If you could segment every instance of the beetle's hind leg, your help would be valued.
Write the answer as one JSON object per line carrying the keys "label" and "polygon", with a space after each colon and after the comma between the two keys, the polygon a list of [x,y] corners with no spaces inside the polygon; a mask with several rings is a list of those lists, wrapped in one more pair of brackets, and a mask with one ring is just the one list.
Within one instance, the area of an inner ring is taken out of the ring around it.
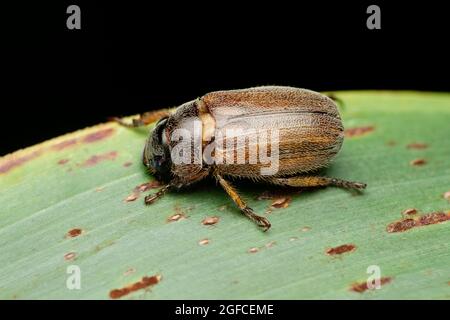
{"label": "beetle's hind leg", "polygon": [[253,221],[259,226],[263,228],[266,232],[271,226],[269,220],[264,217],[258,215],[249,207],[246,204],[241,198],[237,192],[230,183],[226,181],[223,177],[216,173],[215,176],[217,180],[223,188],[232,199],[239,208],[244,214],[246,216]]}
{"label": "beetle's hind leg", "polygon": [[141,114],[140,114],[139,118],[134,119],[133,118],[131,123],[127,122],[120,118],[115,117],[111,118],[111,120],[116,122],[123,126],[130,128],[135,128],[145,126],[154,122],[162,118],[167,117],[171,114],[168,110],[160,110],[158,111],[148,112]]}
{"label": "beetle's hind leg", "polygon": [[278,185],[296,187],[308,187],[329,186],[333,186],[347,189],[356,190],[361,190],[365,189],[367,185],[364,183],[344,180],[342,179],[326,177],[318,176],[307,176],[302,175],[298,176],[283,178],[271,178],[268,182]]}

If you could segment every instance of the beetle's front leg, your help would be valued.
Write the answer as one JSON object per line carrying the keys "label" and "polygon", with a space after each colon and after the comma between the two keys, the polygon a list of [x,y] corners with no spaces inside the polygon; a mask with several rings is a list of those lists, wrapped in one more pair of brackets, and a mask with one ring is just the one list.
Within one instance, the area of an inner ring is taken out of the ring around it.
{"label": "beetle's front leg", "polygon": [[160,110],[159,111],[147,112],[142,114],[141,113],[139,117],[140,118],[134,119],[133,118],[131,123],[127,122],[120,118],[115,117],[111,118],[111,120],[116,122],[123,126],[130,128],[135,128],[145,126],[154,122],[164,117],[170,116],[170,112],[167,110]]}
{"label": "beetle's front leg", "polygon": [[365,189],[367,185],[365,183],[349,181],[341,179],[317,176],[307,176],[302,175],[298,176],[283,178],[271,178],[268,182],[278,185],[296,187],[307,187],[328,186],[332,186],[339,187],[347,189],[360,190],[358,191]]}
{"label": "beetle's front leg", "polygon": [[271,227],[269,220],[264,217],[258,215],[249,207],[246,204],[241,198],[237,192],[230,183],[225,180],[221,175],[215,173],[214,175],[219,183],[243,213],[249,218],[266,231]]}
{"label": "beetle's front leg", "polygon": [[168,191],[173,187],[173,185],[169,183],[163,187],[157,192],[151,195],[146,196],[144,201],[146,205],[149,205],[153,203],[158,199],[160,198]]}

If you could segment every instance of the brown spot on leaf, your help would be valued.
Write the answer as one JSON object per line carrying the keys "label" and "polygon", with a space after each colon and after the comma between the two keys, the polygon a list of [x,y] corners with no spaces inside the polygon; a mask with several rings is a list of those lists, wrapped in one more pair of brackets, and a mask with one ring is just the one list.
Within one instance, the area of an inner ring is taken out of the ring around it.
{"label": "brown spot on leaf", "polygon": [[414,215],[418,212],[417,209],[413,208],[411,208],[404,210],[402,213],[402,215]]}
{"label": "brown spot on leaf", "polygon": [[214,225],[219,222],[219,217],[215,216],[210,216],[212,217],[205,217],[207,218],[203,219],[202,224],[205,225]]}
{"label": "brown spot on leaf", "polygon": [[415,166],[421,166],[425,164],[426,164],[426,160],[422,158],[418,158],[420,159],[415,159],[411,161],[410,160],[410,165]]}
{"label": "brown spot on leaf", "polygon": [[143,192],[147,191],[151,189],[159,188],[161,185],[158,181],[154,180],[147,183],[144,183],[140,185],[135,188],[135,191],[139,192]]}
{"label": "brown spot on leaf", "polygon": [[295,192],[287,193],[285,192],[281,193],[279,192],[265,191],[256,197],[257,200],[272,200],[272,201],[270,205],[266,210],[265,214],[271,214],[274,208],[280,209],[278,208],[287,208],[290,204],[292,200],[291,194],[298,193],[300,192]]}
{"label": "brown spot on leaf", "polygon": [[[369,289],[367,282],[362,282],[358,283],[355,283],[351,285],[350,290],[358,293],[362,293]],[[392,279],[391,277],[384,277],[380,278],[380,285],[384,285],[389,283],[393,280]]]}
{"label": "brown spot on leaf", "polygon": [[307,226],[304,227],[300,230],[303,232],[307,232],[311,230],[311,227]]}
{"label": "brown spot on leaf", "polygon": [[173,215],[171,215],[168,219],[167,217],[167,222],[175,222],[181,220],[183,220],[187,218],[185,214],[181,213],[177,213]]}
{"label": "brown spot on leaf", "polygon": [[96,165],[101,162],[109,160],[115,160],[118,155],[119,154],[115,151],[111,151],[106,153],[98,155],[94,155],[81,164],[82,167],[91,167]]}
{"label": "brown spot on leaf", "polygon": [[85,143],[91,143],[103,140],[111,136],[114,132],[115,131],[114,128],[107,128],[95,132],[93,133],[88,134],[82,138],[82,142]]}
{"label": "brown spot on leaf", "polygon": [[135,193],[134,193],[130,195],[123,200],[126,202],[130,202],[134,201],[138,199],[139,195]]}
{"label": "brown spot on leaf", "polygon": [[117,299],[136,291],[143,289],[146,289],[157,284],[161,281],[162,277],[161,275],[154,275],[156,276],[147,277],[143,277],[141,280],[130,285],[120,289],[115,289],[110,291],[109,295],[111,299]]}
{"label": "brown spot on leaf", "polygon": [[250,253],[255,253],[259,252],[259,248],[255,247],[251,248],[247,251]]}
{"label": "brown spot on leaf", "polygon": [[273,200],[271,204],[271,207],[276,208],[287,208],[291,202],[292,200],[293,199],[289,196],[284,196],[286,197],[280,197]]}
{"label": "brown spot on leaf", "polygon": [[135,187],[133,190],[132,194],[131,194],[126,198],[124,200],[125,202],[129,202],[134,201],[139,198],[140,194],[151,189],[157,188],[161,186],[159,182],[155,180],[147,183],[144,183]]}
{"label": "brown spot on leaf", "polygon": [[443,196],[445,199],[450,201],[450,191],[448,191],[444,193]]}
{"label": "brown spot on leaf", "polygon": [[412,144],[408,144],[407,147],[409,149],[425,149],[429,146],[427,144],[423,143],[410,143]]}
{"label": "brown spot on leaf", "polygon": [[76,257],[76,253],[74,252],[70,252],[66,254],[65,253],[64,258],[67,262],[68,261],[74,260]]}
{"label": "brown spot on leaf", "polygon": [[52,146],[51,145],[51,149],[56,151],[60,151],[73,146],[77,144],[77,139],[68,139],[70,140],[65,140],[61,142],[57,143]]}
{"label": "brown spot on leaf", "polygon": [[205,238],[205,239],[200,240],[198,243],[198,244],[202,246],[206,245],[210,243],[210,240]]}
{"label": "brown spot on leaf", "polygon": [[415,227],[419,227],[428,225],[441,223],[450,220],[450,213],[439,212],[435,212],[413,218],[409,218],[400,220],[389,224],[386,229],[388,233],[393,233],[406,231]]}
{"label": "brown spot on leaf", "polygon": [[58,161],[57,164],[59,165],[63,165],[68,163],[69,161],[69,159],[62,159]]}
{"label": "brown spot on leaf", "polygon": [[354,252],[352,251],[356,250],[356,246],[353,244],[345,244],[336,247],[327,249],[326,252],[327,255],[338,255],[349,252]]}
{"label": "brown spot on leaf", "polygon": [[349,138],[366,135],[367,134],[375,130],[376,129],[372,126],[365,126],[361,127],[357,127],[346,129],[345,128],[344,133],[345,137]]}
{"label": "brown spot on leaf", "polygon": [[433,224],[436,224],[444,222],[450,220],[450,214],[448,214],[441,212],[434,212],[436,213],[431,213],[418,217],[418,223],[421,227],[422,226]]}
{"label": "brown spot on leaf", "polygon": [[79,228],[75,228],[70,230],[69,230],[66,235],[66,237],[76,237],[80,235],[83,231],[83,230]]}
{"label": "brown spot on leaf", "polygon": [[126,162],[122,165],[125,167],[130,167],[132,164],[132,162]]}
{"label": "brown spot on leaf", "polygon": [[3,174],[8,172],[13,169],[26,163],[38,157],[42,154],[42,150],[37,150],[26,155],[20,156],[13,156],[9,158],[4,163],[0,164],[0,174]]}
{"label": "brown spot on leaf", "polygon": [[298,237],[292,237],[288,240],[292,242],[293,241],[295,241],[299,239]]}

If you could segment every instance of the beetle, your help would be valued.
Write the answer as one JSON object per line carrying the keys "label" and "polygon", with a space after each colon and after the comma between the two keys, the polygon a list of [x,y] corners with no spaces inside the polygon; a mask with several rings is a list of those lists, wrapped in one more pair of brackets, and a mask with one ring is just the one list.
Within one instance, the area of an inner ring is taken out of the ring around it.
{"label": "beetle", "polygon": [[[268,219],[255,213],[240,196],[229,180],[234,179],[248,179],[280,186],[299,187],[333,186],[357,190],[367,188],[365,183],[349,181],[320,175],[319,170],[329,165],[341,148],[344,138],[343,124],[335,102],[327,96],[310,90],[283,86],[263,86],[244,89],[212,92],[179,106],[172,114],[166,113],[159,119],[146,142],[143,154],[143,163],[157,180],[166,183],[159,191],[145,198],[145,203],[150,204],[170,190],[184,188],[209,176],[213,176],[234,202],[243,214],[252,220],[266,231],[272,226]],[[261,151],[264,140],[262,136],[266,139],[267,150],[277,155],[278,166],[276,171],[266,174],[261,173],[267,166],[257,159],[250,151]],[[152,123],[154,119],[151,113],[145,113],[131,123],[116,119],[120,123],[128,127],[138,127]],[[270,140],[264,130],[277,133]],[[237,138],[243,138],[245,145],[239,145]],[[188,134],[180,138],[179,130]],[[239,163],[237,152],[242,151]],[[210,150],[209,156],[201,150]],[[189,161],[179,161],[179,157]],[[239,132],[234,135],[230,132]]]}

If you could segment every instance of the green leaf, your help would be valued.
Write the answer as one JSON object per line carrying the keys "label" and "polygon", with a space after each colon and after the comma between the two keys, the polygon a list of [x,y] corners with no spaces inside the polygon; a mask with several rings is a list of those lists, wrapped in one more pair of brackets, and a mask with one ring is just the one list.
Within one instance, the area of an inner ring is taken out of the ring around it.
{"label": "green leaf", "polygon": [[[183,192],[169,194],[149,207],[143,204],[144,193],[136,192],[137,200],[132,201],[134,187],[152,180],[141,164],[142,149],[149,129],[127,129],[110,122],[82,130],[0,158],[0,299],[110,299],[110,295],[124,299],[375,299],[450,299],[450,226],[448,222],[450,203],[443,195],[450,190],[450,95],[442,93],[381,92],[335,92],[336,96],[346,103],[342,114],[346,129],[366,127],[362,136],[347,137],[336,160],[327,171],[327,175],[368,183],[366,191],[358,195],[335,188],[318,189],[288,194],[293,199],[286,208],[272,209],[268,216],[273,228],[265,233],[240,214],[223,191],[213,183],[204,183]],[[254,210],[264,215],[273,200],[256,200],[268,187],[246,183],[239,188]],[[402,218],[402,211],[416,208],[416,217],[409,225],[415,227],[401,232],[388,232],[405,225],[391,225]],[[366,290],[369,266],[379,267],[382,285],[380,290]],[[68,274],[74,264],[81,273],[81,289],[70,289],[74,274]],[[210,226],[202,225],[202,219],[218,216],[220,221]],[[345,244],[356,247],[341,254],[335,253],[352,247],[329,250]],[[443,212],[439,215],[425,216],[433,212]]]}

